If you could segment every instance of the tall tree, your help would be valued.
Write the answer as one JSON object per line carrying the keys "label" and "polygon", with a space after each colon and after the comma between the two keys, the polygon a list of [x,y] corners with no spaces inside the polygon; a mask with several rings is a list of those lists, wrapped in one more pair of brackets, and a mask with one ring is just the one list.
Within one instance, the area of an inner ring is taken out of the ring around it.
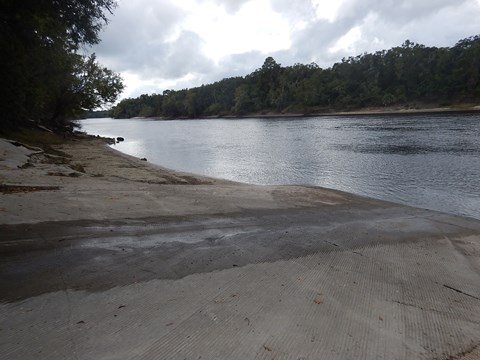
{"label": "tall tree", "polygon": [[[98,33],[107,22],[107,15],[111,14],[116,5],[115,0],[3,0],[0,5],[0,77],[3,81],[0,91],[0,100],[3,114],[0,126],[18,126],[27,119],[34,119],[48,125],[58,125],[66,120],[80,108],[88,109],[115,98],[123,88],[119,76],[99,66],[93,57],[83,57],[77,54],[81,47],[99,43]],[[90,80],[86,81],[85,75],[91,76]],[[113,85],[109,90],[107,84]]]}

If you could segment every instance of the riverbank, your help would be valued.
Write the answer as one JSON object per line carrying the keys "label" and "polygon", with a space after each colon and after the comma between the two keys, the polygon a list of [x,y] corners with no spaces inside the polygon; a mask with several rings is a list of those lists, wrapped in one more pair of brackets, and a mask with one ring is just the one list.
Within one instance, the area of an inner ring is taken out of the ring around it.
{"label": "riverbank", "polygon": [[0,148],[4,156],[0,161],[0,189],[7,197],[0,215],[0,224],[15,224],[86,219],[91,220],[101,220],[122,218],[139,218],[151,216],[174,216],[234,213],[246,209],[269,209],[273,210],[315,206],[319,204],[353,203],[364,202],[368,204],[370,200],[331,190],[309,188],[298,186],[256,186],[170,170],[116,151],[107,146],[104,139],[88,137],[74,138],[53,147],[60,155],[54,155],[12,144],[7,141],[0,141]]}
{"label": "riverbank", "polygon": [[297,186],[253,186],[168,170],[109,149],[101,139],[73,138],[54,146],[55,154],[0,141],[0,218],[1,358],[16,359],[110,359],[195,359],[372,358],[472,359],[480,357],[480,221],[365,198],[328,189]]}
{"label": "riverbank", "polygon": [[[480,113],[480,105],[464,104],[460,105],[442,107],[436,106],[404,106],[376,107],[367,108],[347,111],[337,111],[333,110],[329,111],[297,112],[288,113],[286,112],[271,112],[253,113],[241,115],[227,115],[199,116],[195,119],[214,119],[221,118],[228,119],[263,118],[267,119],[272,118],[286,118],[309,117],[345,116],[368,116],[401,115],[411,115],[444,114],[459,113],[463,114],[468,113],[476,114]],[[175,118],[153,118],[158,119],[166,120],[179,119],[190,119],[185,117]],[[141,120],[142,117],[135,117]]]}
{"label": "riverbank", "polygon": [[328,116],[332,115],[337,116],[360,116],[367,115],[365,116],[380,115],[408,115],[431,114],[439,114],[462,113],[480,113],[480,106],[476,105],[457,105],[459,106],[437,107],[439,106],[423,107],[393,107],[371,108],[349,111],[338,111],[331,113],[319,113],[314,116]]}

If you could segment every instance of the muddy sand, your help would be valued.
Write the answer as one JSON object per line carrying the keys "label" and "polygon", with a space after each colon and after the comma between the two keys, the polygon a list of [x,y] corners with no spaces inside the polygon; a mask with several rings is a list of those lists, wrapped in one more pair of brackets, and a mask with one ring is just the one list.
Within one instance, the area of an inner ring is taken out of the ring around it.
{"label": "muddy sand", "polygon": [[480,359],[480,221],[356,196],[327,189],[298,186],[254,186],[172,171],[116,152],[106,146],[102,139],[70,139],[52,155],[0,139],[0,359]]}

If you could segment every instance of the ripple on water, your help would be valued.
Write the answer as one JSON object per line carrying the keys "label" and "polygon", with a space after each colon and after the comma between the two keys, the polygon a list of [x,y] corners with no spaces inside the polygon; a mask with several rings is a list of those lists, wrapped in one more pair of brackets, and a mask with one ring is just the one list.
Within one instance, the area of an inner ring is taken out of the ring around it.
{"label": "ripple on water", "polygon": [[480,218],[480,190],[478,185],[480,176],[480,116],[473,114],[447,114],[443,115],[336,117],[273,119],[245,119],[232,121],[223,119],[166,121],[138,120],[89,119],[81,122],[82,126],[88,133],[114,137],[123,136],[125,141],[116,145],[116,149],[138,157],[146,157],[151,162],[175,169],[255,184],[302,184],[328,187],[363,195],[451,213]]}

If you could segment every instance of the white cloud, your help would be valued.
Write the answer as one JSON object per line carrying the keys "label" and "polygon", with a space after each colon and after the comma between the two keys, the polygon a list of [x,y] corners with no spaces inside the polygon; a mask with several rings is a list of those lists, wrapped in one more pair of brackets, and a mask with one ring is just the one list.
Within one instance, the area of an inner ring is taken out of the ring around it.
{"label": "white cloud", "polygon": [[137,96],[142,93],[153,92],[159,93],[168,88],[180,89],[220,80],[225,77],[245,75],[260,67],[267,56],[272,56],[283,65],[316,62],[323,67],[328,67],[341,58],[397,46],[407,39],[430,46],[451,46],[460,39],[480,33],[478,22],[480,15],[480,0],[246,0],[120,0],[119,6],[106,29],[101,35],[103,42],[93,49],[102,63],[123,75],[128,86],[124,96]]}
{"label": "white cloud", "polygon": [[234,14],[227,13],[220,5],[212,3],[208,4],[203,3],[196,7],[195,11],[191,11],[183,23],[182,27],[198,34],[204,41],[203,51],[205,55],[217,61],[226,56],[251,51],[259,51],[267,53],[285,49],[290,46],[289,35],[289,22],[279,14],[273,11],[270,6],[268,0],[256,0],[244,3]]}
{"label": "white cloud", "polygon": [[355,45],[361,40],[362,32],[360,26],[356,26],[351,29],[344,35],[340,38],[338,40],[334,46],[327,50],[331,53],[337,53],[341,51],[345,51],[354,54],[357,52]]}
{"label": "white cloud", "polygon": [[333,1],[329,0],[312,0],[312,2],[315,7],[316,11],[316,15],[318,19],[325,19],[330,22],[334,22],[338,14],[338,12],[343,3],[342,0]]}

